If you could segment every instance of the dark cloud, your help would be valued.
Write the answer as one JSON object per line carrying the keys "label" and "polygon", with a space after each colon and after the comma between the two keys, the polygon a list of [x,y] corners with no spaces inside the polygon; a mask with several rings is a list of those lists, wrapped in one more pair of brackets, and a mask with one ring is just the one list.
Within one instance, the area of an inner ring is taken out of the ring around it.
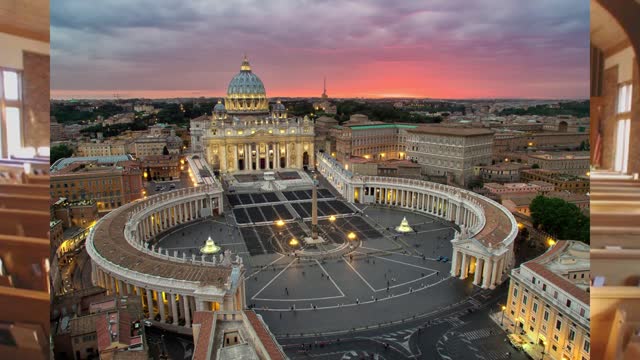
{"label": "dark cloud", "polygon": [[[223,1],[123,0],[109,1],[55,0],[51,4],[52,89],[105,90],[119,89],[140,90],[204,89],[222,93],[229,79],[237,70],[242,54],[247,52],[269,89],[292,90],[304,89],[309,81],[316,81],[326,74],[333,77],[348,71],[352,81],[364,76],[358,72],[381,63],[391,64],[388,72],[368,76],[406,76],[397,68],[401,63],[422,65],[420,77],[429,75],[428,68],[440,68],[454,78],[461,69],[475,69],[485,77],[499,72],[500,67],[533,73],[537,81],[546,78],[557,84],[565,80],[566,88],[554,84],[554,92],[560,96],[587,96],[587,85],[582,89],[577,84],[588,84],[589,3],[582,0],[562,0],[513,1],[509,0],[361,1],[326,0],[322,1],[263,0]],[[528,96],[525,88],[517,88],[513,96]]]}

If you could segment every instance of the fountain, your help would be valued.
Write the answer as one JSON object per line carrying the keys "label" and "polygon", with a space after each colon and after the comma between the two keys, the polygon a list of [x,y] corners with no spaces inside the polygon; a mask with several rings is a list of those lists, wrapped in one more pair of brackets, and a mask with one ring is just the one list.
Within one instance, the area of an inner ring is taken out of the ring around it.
{"label": "fountain", "polygon": [[403,219],[400,224],[400,225],[395,228],[396,231],[400,233],[404,233],[413,232],[414,230],[410,227],[406,217],[403,217]]}
{"label": "fountain", "polygon": [[203,254],[215,254],[219,252],[220,252],[221,248],[215,244],[211,237],[209,235],[209,237],[206,241],[204,246],[200,248],[200,252]]}

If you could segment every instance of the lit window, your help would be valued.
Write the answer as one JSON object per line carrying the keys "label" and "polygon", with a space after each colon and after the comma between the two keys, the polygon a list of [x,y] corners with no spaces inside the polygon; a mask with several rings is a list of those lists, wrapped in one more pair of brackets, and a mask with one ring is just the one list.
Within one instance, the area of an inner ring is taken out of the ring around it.
{"label": "lit window", "polygon": [[5,100],[19,100],[18,72],[10,71],[3,71],[4,95]]}
{"label": "lit window", "polygon": [[22,147],[22,120],[21,116],[22,104],[20,93],[20,89],[21,73],[9,70],[2,70],[0,74],[0,119],[4,125],[0,130],[0,157],[6,158],[12,155],[19,154]]}
{"label": "lit window", "polygon": [[632,89],[632,84],[626,84],[619,87],[618,100],[617,113],[625,113],[631,111]]}
{"label": "lit window", "polygon": [[6,113],[7,143],[7,151],[9,156],[19,153],[22,146],[21,141],[21,134],[20,109],[12,107],[9,107],[5,109]]}

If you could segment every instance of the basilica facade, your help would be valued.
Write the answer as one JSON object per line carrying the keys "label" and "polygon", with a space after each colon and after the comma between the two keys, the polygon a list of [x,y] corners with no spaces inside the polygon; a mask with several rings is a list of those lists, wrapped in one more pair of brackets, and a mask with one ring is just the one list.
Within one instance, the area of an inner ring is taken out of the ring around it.
{"label": "basilica facade", "polygon": [[312,167],[314,163],[314,122],[308,118],[288,117],[286,107],[279,101],[273,104],[270,110],[264,86],[259,77],[252,72],[249,62],[245,56],[240,72],[233,77],[228,86],[227,95],[223,103],[220,99],[214,108],[211,116],[205,116],[191,120],[190,128],[192,148],[194,152],[203,154],[210,165],[222,173],[232,173],[242,171],[289,169],[301,169],[307,166]]}

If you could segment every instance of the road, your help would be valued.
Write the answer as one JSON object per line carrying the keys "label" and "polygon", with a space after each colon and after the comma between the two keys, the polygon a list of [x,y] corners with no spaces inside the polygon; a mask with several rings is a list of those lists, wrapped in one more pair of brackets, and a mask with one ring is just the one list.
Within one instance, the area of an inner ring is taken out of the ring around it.
{"label": "road", "polygon": [[[515,351],[506,340],[506,335],[489,317],[489,312],[497,309],[499,303],[504,303],[508,286],[505,284],[493,291],[484,291],[472,297],[466,302],[423,319],[411,321],[398,325],[359,333],[341,337],[316,337],[301,339],[278,339],[285,349],[287,355],[294,359],[318,358],[323,359],[363,359],[372,358],[387,359],[447,359],[475,360],[512,359],[526,359],[525,354]],[[306,345],[306,350],[302,351],[302,344]]]}

